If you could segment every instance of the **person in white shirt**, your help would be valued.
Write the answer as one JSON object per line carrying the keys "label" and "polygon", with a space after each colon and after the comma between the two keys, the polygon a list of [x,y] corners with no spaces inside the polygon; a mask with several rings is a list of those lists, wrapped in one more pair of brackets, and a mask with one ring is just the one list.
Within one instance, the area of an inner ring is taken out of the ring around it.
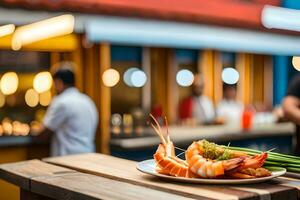
{"label": "person in white shirt", "polygon": [[57,70],[53,75],[55,89],[58,95],[54,98],[45,115],[41,132],[48,135],[52,132],[51,147],[50,151],[51,156],[58,156],[83,153],[94,152],[95,150],[94,138],[98,123],[98,111],[93,101],[86,95],[80,92],[74,87],[75,81],[75,77],[71,68],[65,66]]}
{"label": "person in white shirt", "polygon": [[242,104],[236,100],[236,85],[232,85],[226,84],[224,82],[223,89],[223,99],[218,103],[216,112],[219,119],[223,119],[225,122],[226,123],[238,123],[240,122],[240,118],[242,114],[244,108]]}
{"label": "person in white shirt", "polygon": [[214,120],[215,116],[215,113],[213,104],[209,97],[203,95],[204,85],[203,77],[198,74],[199,75],[195,75],[194,81],[192,87],[192,96],[191,96],[187,98],[181,103],[180,108],[180,116],[181,120],[189,119],[193,119],[198,124],[203,124],[210,123]]}

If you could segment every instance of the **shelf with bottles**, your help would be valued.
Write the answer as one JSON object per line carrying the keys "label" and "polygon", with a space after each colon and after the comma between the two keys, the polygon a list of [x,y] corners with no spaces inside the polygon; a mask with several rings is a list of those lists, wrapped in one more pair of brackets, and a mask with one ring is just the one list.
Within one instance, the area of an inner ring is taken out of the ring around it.
{"label": "shelf with bottles", "polygon": [[147,127],[147,117],[144,111],[140,109],[133,109],[132,112],[128,113],[121,114],[117,113],[112,114],[110,122],[110,126],[111,136],[113,138],[129,138],[146,137],[153,136],[154,132],[153,131],[149,131]]}

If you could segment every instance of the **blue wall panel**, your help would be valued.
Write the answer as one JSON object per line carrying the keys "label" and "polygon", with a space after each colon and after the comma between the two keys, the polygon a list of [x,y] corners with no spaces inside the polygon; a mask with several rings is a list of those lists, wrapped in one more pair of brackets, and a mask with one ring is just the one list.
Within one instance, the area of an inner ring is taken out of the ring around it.
{"label": "blue wall panel", "polygon": [[300,9],[300,0],[282,0],[282,6],[288,8],[296,9]]}
{"label": "blue wall panel", "polygon": [[285,56],[274,56],[273,71],[273,104],[276,105],[280,104],[282,100],[286,93],[286,91],[288,84],[289,66],[289,57]]}
{"label": "blue wall panel", "polygon": [[142,49],[141,47],[127,46],[122,46],[112,45],[111,50],[111,57],[112,61],[120,61],[127,62],[125,61],[132,62],[139,62],[140,64],[141,60],[142,53]]}
{"label": "blue wall panel", "polygon": [[195,50],[179,49],[176,49],[175,52],[177,61],[181,63],[197,63],[197,56],[198,58],[197,54],[198,52],[199,51]]}

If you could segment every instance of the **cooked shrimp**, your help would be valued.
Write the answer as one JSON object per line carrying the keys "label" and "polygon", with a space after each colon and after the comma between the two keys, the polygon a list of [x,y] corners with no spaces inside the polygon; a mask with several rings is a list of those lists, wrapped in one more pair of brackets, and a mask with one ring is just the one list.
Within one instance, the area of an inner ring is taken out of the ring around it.
{"label": "cooked shrimp", "polygon": [[[154,155],[154,159],[157,165],[157,172],[164,174],[180,177],[188,177],[190,178],[197,177],[197,175],[190,171],[188,167],[188,164],[183,160],[177,157],[176,158],[174,146],[170,139],[168,131],[167,132],[167,136],[165,139],[164,137],[160,126],[156,119],[150,114],[150,116],[153,120],[155,123],[157,127],[156,127],[152,124],[151,124],[155,131],[161,139],[161,143],[158,147],[156,152]],[[167,126],[167,122],[166,120],[166,124]]]}
{"label": "cooked shrimp", "polygon": [[250,157],[250,156],[245,157],[245,161],[244,159],[243,165],[241,165],[240,169],[254,168],[254,169],[259,168],[264,165],[266,158],[267,160],[268,155],[267,152],[263,152],[263,153]]}
{"label": "cooked shrimp", "polygon": [[225,173],[238,168],[243,162],[245,158],[243,156],[235,158],[224,160],[214,160],[216,159],[208,156],[210,155],[205,155],[205,150],[203,147],[203,141],[199,141],[197,142],[193,142],[188,148],[185,155],[186,156],[186,160],[188,163],[190,170],[198,175],[203,178],[214,178],[219,177],[225,175]]}
{"label": "cooked shrimp", "polygon": [[263,177],[270,176],[271,174],[272,173],[268,170],[264,168],[260,167],[260,168],[253,169],[255,168],[250,168],[244,169],[238,172],[235,172],[229,175],[229,177],[233,178],[246,179],[252,178]]}
{"label": "cooked shrimp", "polygon": [[234,172],[230,174],[229,173],[229,177],[234,178],[246,179],[253,178],[269,176],[271,175],[271,172],[268,170],[262,167],[264,163],[267,158],[268,155],[265,151],[264,153],[250,157],[250,156],[245,157],[245,158],[242,165]]}

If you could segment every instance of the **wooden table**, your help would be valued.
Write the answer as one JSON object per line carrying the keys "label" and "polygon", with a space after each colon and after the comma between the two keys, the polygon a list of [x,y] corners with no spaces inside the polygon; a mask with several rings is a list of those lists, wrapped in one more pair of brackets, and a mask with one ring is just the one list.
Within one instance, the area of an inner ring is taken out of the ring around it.
{"label": "wooden table", "polygon": [[164,181],[152,176],[143,174],[136,170],[136,162],[122,159],[100,154],[84,154],[70,156],[49,158],[42,160],[33,160],[15,163],[0,165],[0,178],[21,187],[21,199],[82,199],[167,199],[215,199],[219,200],[232,199],[267,200],[271,199],[280,200],[291,200],[298,199],[300,188],[300,180],[296,179],[281,177],[269,182],[259,184],[235,186],[225,185],[205,185],[169,182]]}

